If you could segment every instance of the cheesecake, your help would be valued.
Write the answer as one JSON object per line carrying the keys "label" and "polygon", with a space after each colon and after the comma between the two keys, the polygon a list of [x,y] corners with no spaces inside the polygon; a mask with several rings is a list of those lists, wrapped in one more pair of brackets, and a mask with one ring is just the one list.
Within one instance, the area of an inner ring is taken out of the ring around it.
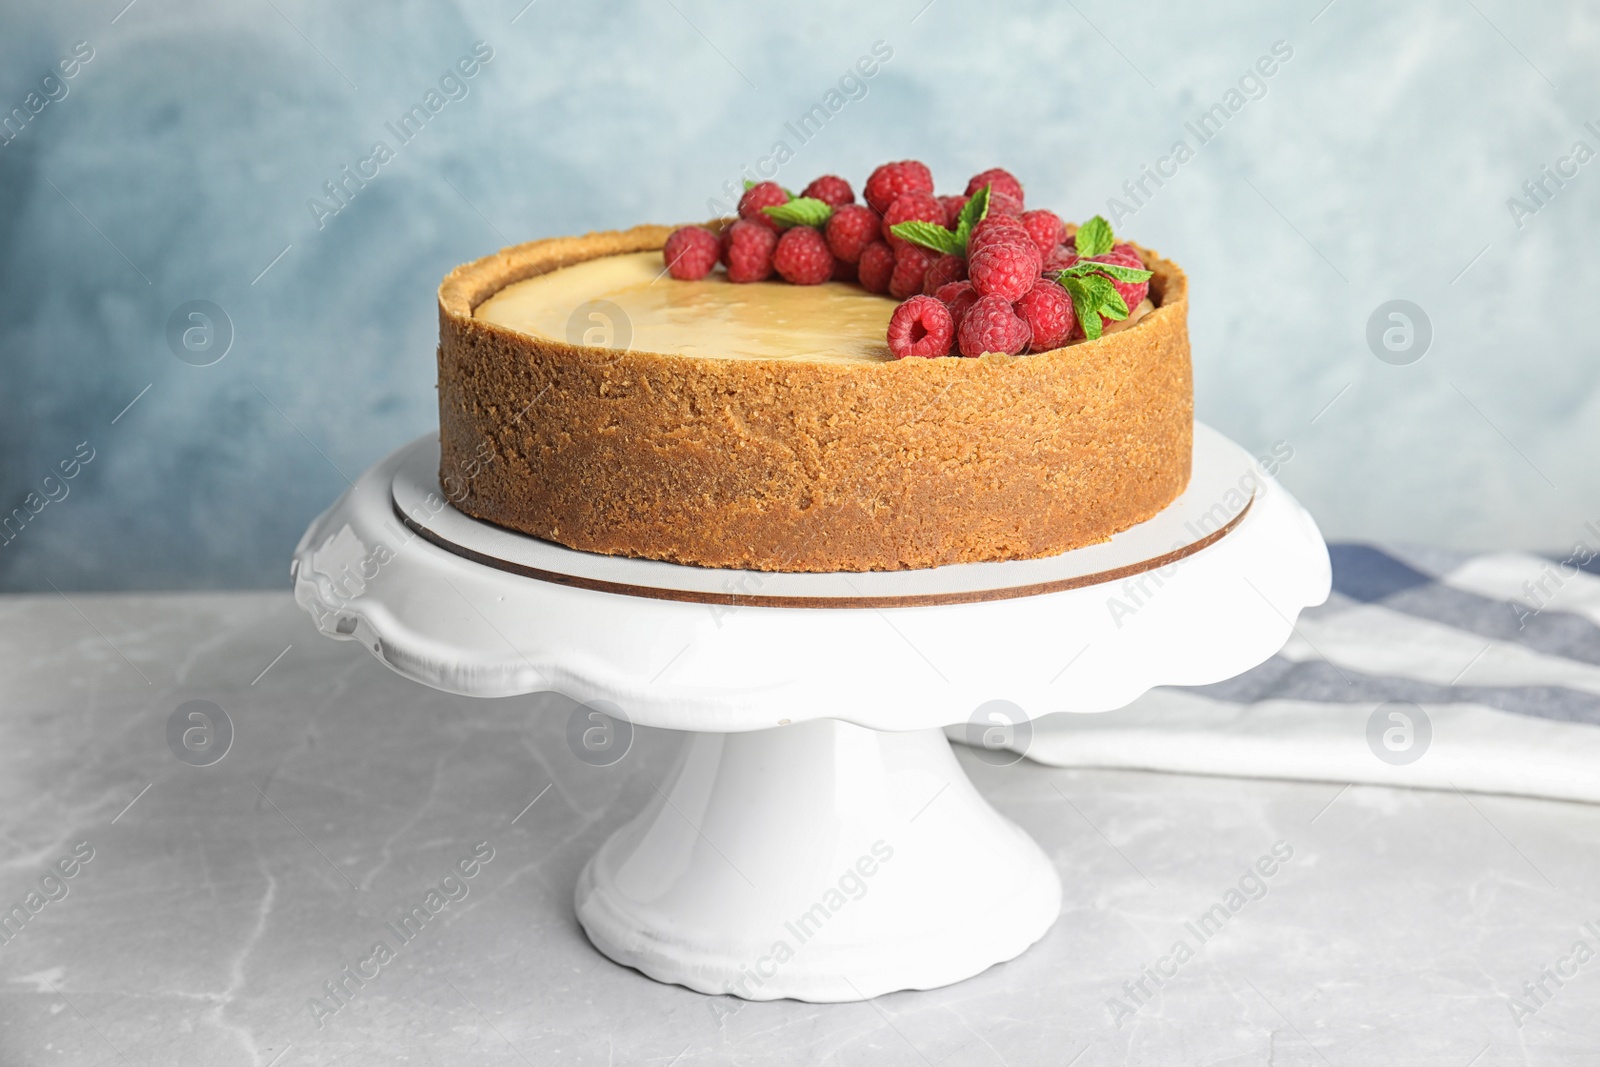
{"label": "cheesecake", "polygon": [[895,302],[838,281],[803,288],[771,280],[742,286],[662,278],[659,251],[671,229],[645,225],[631,230],[531,242],[456,269],[440,287],[439,394],[442,480],[454,506],[470,516],[579,550],[710,567],[809,572],[888,570],[1049,556],[1100,541],[1157,513],[1182,491],[1189,477],[1193,415],[1184,275],[1175,265],[1140,249],[1152,274],[1149,310],[1129,326],[1040,355],[895,360],[882,339]]}
{"label": "cheesecake", "polygon": [[[1138,245],[1118,245],[1148,276],[1138,305],[1103,319],[1050,350],[960,356],[952,339],[941,358],[898,358],[887,339],[903,303],[847,279],[795,285],[776,275],[738,285],[720,271],[685,280],[661,251],[678,228],[645,224],[634,229],[532,241],[458,267],[440,285],[438,369],[442,484],[452,505],[471,517],[578,550],[702,567],[791,572],[858,572],[1038,558],[1093,544],[1153,516],[1182,492],[1189,478],[1193,416],[1185,275],[1175,264]],[[727,250],[727,223],[711,228]]]}

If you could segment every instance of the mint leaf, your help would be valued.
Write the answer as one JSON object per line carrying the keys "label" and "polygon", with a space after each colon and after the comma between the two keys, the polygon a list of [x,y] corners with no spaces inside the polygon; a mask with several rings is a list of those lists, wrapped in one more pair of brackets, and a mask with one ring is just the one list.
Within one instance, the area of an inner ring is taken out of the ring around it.
{"label": "mint leaf", "polygon": [[1108,298],[1100,307],[1100,313],[1108,318],[1120,321],[1128,318],[1130,311],[1121,295],[1113,288]]}
{"label": "mint leaf", "polygon": [[775,221],[785,226],[804,225],[821,228],[833,214],[833,208],[825,202],[814,198],[796,198],[784,204],[764,207],[763,212]]}
{"label": "mint leaf", "polygon": [[1096,302],[1096,310],[1103,316],[1116,320],[1126,319],[1130,311],[1111,281],[1100,275],[1089,275],[1083,279],[1091,293],[1091,298]]}
{"label": "mint leaf", "polygon": [[1127,267],[1117,264],[1081,260],[1061,273],[1076,276],[1084,276],[1094,273],[1100,273],[1117,281],[1138,283],[1146,280],[1153,275],[1152,271]]}
{"label": "mint leaf", "polygon": [[1084,288],[1094,301],[1097,307],[1116,297],[1115,287],[1110,280],[1099,274],[1091,274],[1080,277]]}
{"label": "mint leaf", "polygon": [[1120,321],[1128,318],[1129,310],[1109,278],[1097,273],[1077,274],[1071,268],[1056,273],[1054,277],[1067,291],[1074,305],[1074,310],[1087,338],[1091,340],[1098,339],[1103,333],[1102,317]]}
{"label": "mint leaf", "polygon": [[985,185],[971,196],[961,210],[958,217],[958,233],[962,227],[968,232],[987,216],[990,190],[991,186]]}
{"label": "mint leaf", "polygon": [[939,225],[923,221],[909,221],[891,226],[891,234],[919,246],[943,254],[964,255],[965,242],[959,235]]}
{"label": "mint leaf", "polygon": [[1086,258],[1103,254],[1110,251],[1114,243],[1114,238],[1111,226],[1102,216],[1096,215],[1078,228],[1076,235],[1076,247],[1080,256]]}
{"label": "mint leaf", "polygon": [[989,199],[990,185],[985,185],[970,197],[959,213],[955,236],[955,254],[965,257],[967,253],[967,245],[974,227],[987,216]]}
{"label": "mint leaf", "polygon": [[1102,333],[1101,320],[1088,288],[1088,284],[1082,276],[1072,276],[1063,272],[1057,275],[1057,279],[1066,290],[1073,304],[1076,317],[1083,329],[1087,339],[1092,340],[1098,339]]}

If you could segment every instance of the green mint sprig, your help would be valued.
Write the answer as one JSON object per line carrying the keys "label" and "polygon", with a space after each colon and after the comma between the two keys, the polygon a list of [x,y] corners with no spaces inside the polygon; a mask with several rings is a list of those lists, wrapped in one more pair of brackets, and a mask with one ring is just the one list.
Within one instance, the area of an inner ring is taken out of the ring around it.
{"label": "green mint sprig", "polygon": [[923,221],[909,221],[891,227],[892,234],[920,247],[942,254],[964,255],[964,243],[956,232],[937,224]]}
{"label": "green mint sprig", "polygon": [[962,208],[954,231],[938,224],[921,221],[904,222],[891,227],[892,234],[920,247],[939,253],[965,257],[969,239],[975,226],[987,216],[988,210],[990,186],[986,185],[971,196]]}
{"label": "green mint sprig", "polygon": [[1110,251],[1114,245],[1113,227],[1101,216],[1097,215],[1081,225],[1076,234],[1076,245],[1079,255],[1084,258],[1105,254]]}
{"label": "green mint sprig", "polygon": [[1058,273],[1058,279],[1063,276],[1084,276],[1092,274],[1103,274],[1117,281],[1137,283],[1145,281],[1153,275],[1152,271],[1128,267],[1118,264],[1084,260],[1080,260],[1072,266]]}
{"label": "green mint sprig", "polygon": [[970,197],[959,213],[956,234],[962,246],[962,254],[973,230],[977,224],[988,216],[991,186],[986,184]]}
{"label": "green mint sprig", "polygon": [[1119,321],[1128,318],[1129,309],[1109,279],[1099,274],[1071,275],[1064,271],[1056,275],[1056,279],[1065,289],[1071,298],[1078,321],[1082,324],[1087,339],[1093,340],[1103,336],[1102,316]]}
{"label": "green mint sprig", "polygon": [[817,228],[824,226],[833,213],[833,207],[822,200],[811,198],[793,198],[785,204],[768,206],[762,209],[763,213],[783,226],[805,225]]}
{"label": "green mint sprig", "polygon": [[1090,261],[1090,257],[1104,255],[1114,247],[1115,240],[1111,226],[1103,217],[1096,215],[1076,231],[1075,242],[1080,260],[1072,266],[1051,275],[1068,293],[1087,339],[1098,339],[1103,333],[1102,317],[1120,321],[1128,317],[1130,311],[1112,281],[1138,283],[1148,280],[1154,272],[1118,264]]}

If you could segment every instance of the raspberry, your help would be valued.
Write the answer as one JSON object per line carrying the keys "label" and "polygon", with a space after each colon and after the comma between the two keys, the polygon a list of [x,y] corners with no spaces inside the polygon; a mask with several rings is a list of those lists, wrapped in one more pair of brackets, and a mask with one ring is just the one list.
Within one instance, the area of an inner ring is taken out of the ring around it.
{"label": "raspberry", "polygon": [[858,281],[858,271],[856,265],[834,258],[834,266],[830,281],[854,283]]}
{"label": "raspberry", "polygon": [[948,283],[940,288],[934,295],[939,299],[949,305],[960,305],[963,310],[978,298],[970,280],[961,280]]}
{"label": "raspberry", "polygon": [[1065,229],[1062,220],[1053,212],[1046,210],[1035,210],[1024,213],[1020,218],[1022,224],[1039,249],[1042,257],[1048,257],[1065,236]]}
{"label": "raspberry", "polygon": [[894,312],[887,330],[888,346],[896,358],[916,357],[933,358],[949,355],[956,330],[950,311],[943,303],[931,296],[917,295],[905,301]]}
{"label": "raspberry", "polygon": [[826,224],[825,233],[830,249],[837,258],[848,263],[857,263],[866,245],[878,239],[880,232],[880,216],[869,208],[858,205],[845,205],[835,210]]}
{"label": "raspberry", "polygon": [[740,199],[738,206],[738,213],[741,219],[758,223],[775,232],[780,230],[778,223],[763,212],[761,208],[787,203],[790,197],[777,183],[769,181],[760,183],[747,189]]}
{"label": "raspberry", "polygon": [[922,292],[923,284],[928,267],[932,265],[937,255],[933,253],[908,243],[903,243],[895,253],[895,263],[887,291],[891,297],[901,300]]}
{"label": "raspberry", "polygon": [[663,258],[669,272],[674,278],[682,280],[699,280],[707,276],[715,266],[720,256],[721,244],[717,235],[702,226],[687,226],[674,231],[668,238],[663,248]]}
{"label": "raspberry", "polygon": [[870,206],[881,214],[898,198],[908,192],[916,192],[932,195],[934,188],[931,173],[925,164],[915,161],[908,160],[881,165],[871,173],[864,189],[864,198]]}
{"label": "raspberry", "polygon": [[1020,353],[1028,344],[1031,336],[1027,323],[1013,311],[1012,302],[1001,296],[987,295],[976,300],[963,317],[958,334],[959,350],[963,356],[974,357],[990,352],[1012,355]]}
{"label": "raspberry", "polygon": [[969,278],[970,276],[970,261],[977,252],[985,248],[1003,245],[1024,245],[1033,249],[1037,254],[1037,249],[1025,235],[1008,232],[987,234],[981,241],[969,242],[967,250],[967,257],[969,261]]}
{"label": "raspberry", "polygon": [[1073,304],[1064,289],[1053,280],[1041,279],[1014,306],[1014,310],[1028,325],[1031,335],[1030,346],[1034,352],[1046,351],[1063,346],[1073,333],[1077,323]]}
{"label": "raspberry", "polygon": [[980,296],[995,295],[1014,302],[1031,289],[1040,276],[1041,260],[1037,247],[1030,242],[1004,243],[990,242],[974,252],[969,262],[969,276]]}
{"label": "raspberry", "polygon": [[931,194],[917,193],[907,193],[896,199],[882,216],[882,236],[896,251],[906,242],[891,232],[893,226],[908,221],[923,221],[944,227],[945,212],[943,206]]}
{"label": "raspberry", "polygon": [[936,197],[945,209],[945,223],[946,228],[953,230],[958,226],[960,213],[970,198],[969,196],[961,195]]}
{"label": "raspberry", "polygon": [[773,268],[788,282],[800,285],[814,285],[829,280],[832,275],[835,261],[821,233],[811,226],[797,225],[786,230],[778,240],[772,259]]}
{"label": "raspberry", "polygon": [[984,245],[997,240],[1003,241],[1007,239],[1032,243],[1032,239],[1024,225],[1015,218],[1004,216],[987,216],[975,226],[968,240],[968,251],[969,257]]}
{"label": "raspberry", "polygon": [[1117,257],[1128,266],[1138,269],[1146,269],[1142,258],[1134,246],[1128,243],[1119,243],[1114,245],[1110,252],[1106,253],[1106,257]]}
{"label": "raspberry", "polygon": [[867,244],[860,254],[858,265],[858,274],[861,285],[870,292],[881,294],[887,294],[896,263],[895,253],[886,242],[876,240]]}
{"label": "raspberry", "polygon": [[1071,267],[1079,260],[1075,248],[1065,244],[1058,244],[1044,259],[1042,272],[1053,273]]}
{"label": "raspberry", "polygon": [[779,240],[776,231],[754,221],[741,220],[728,229],[725,256],[729,280],[736,283],[758,282],[767,279],[772,271],[773,252]]}
{"label": "raspberry", "polygon": [[802,197],[818,199],[836,208],[845,205],[854,203],[855,198],[852,188],[846,180],[834,175],[825,175],[812,181],[801,193]]}
{"label": "raspberry", "polygon": [[968,272],[966,261],[962,256],[948,254],[937,257],[927,270],[922,291],[926,294],[932,295],[946,284],[967,279]]}
{"label": "raspberry", "polygon": [[987,216],[1003,216],[1020,217],[1024,212],[1024,202],[1020,199],[1003,192],[992,190],[988,201]]}
{"label": "raspberry", "polygon": [[969,281],[961,281],[947,284],[939,289],[934,295],[949,308],[957,331],[966,312],[979,297]]}
{"label": "raspberry", "polygon": [[991,168],[971,177],[965,192],[969,197],[985,185],[991,185],[991,194],[1001,193],[1013,199],[1020,205],[1024,200],[1024,194],[1021,183],[1009,172],[1001,168]]}

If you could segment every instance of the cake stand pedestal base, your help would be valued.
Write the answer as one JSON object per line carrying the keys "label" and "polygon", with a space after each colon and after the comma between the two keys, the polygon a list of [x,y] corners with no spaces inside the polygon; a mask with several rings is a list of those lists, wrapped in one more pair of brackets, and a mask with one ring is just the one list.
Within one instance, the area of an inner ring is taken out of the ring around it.
{"label": "cake stand pedestal base", "polygon": [[1284,645],[1299,611],[1328,597],[1331,575],[1326,548],[1312,518],[1237,445],[1197,423],[1191,476],[1185,491],[1159,514],[1102,542],[1052,557],[902,571],[834,574],[731,571],[580,552],[474,520],[448,505],[436,438],[421,438],[377,464],[307,530],[294,557],[295,596],[326,636],[358,641],[397,673],[441,690],[492,698],[550,690],[637,726],[686,731],[692,735],[672,776],[655,786],[648,809],[608,839],[583,871],[574,895],[578,919],[605,955],[662,981],[740,998],[848,1001],[954,983],[1019,955],[1049,929],[1061,906],[1061,880],[1042,850],[974,791],[940,730],[958,724],[983,728],[979,758],[992,754],[990,725],[1056,712],[1094,713],[1124,706],[1153,686],[1211,684],[1256,666]]}
{"label": "cake stand pedestal base", "polygon": [[755,1000],[855,1001],[902,989],[928,989],[961,980],[1017,956],[1046,933],[1060,910],[1061,886],[1053,864],[1033,839],[987,804],[966,777],[941,730],[884,733],[829,719],[765,730],[691,735],[671,776],[644,811],[605,843],[581,874],[576,891],[577,916],[593,944],[611,958],[660,981]]}

